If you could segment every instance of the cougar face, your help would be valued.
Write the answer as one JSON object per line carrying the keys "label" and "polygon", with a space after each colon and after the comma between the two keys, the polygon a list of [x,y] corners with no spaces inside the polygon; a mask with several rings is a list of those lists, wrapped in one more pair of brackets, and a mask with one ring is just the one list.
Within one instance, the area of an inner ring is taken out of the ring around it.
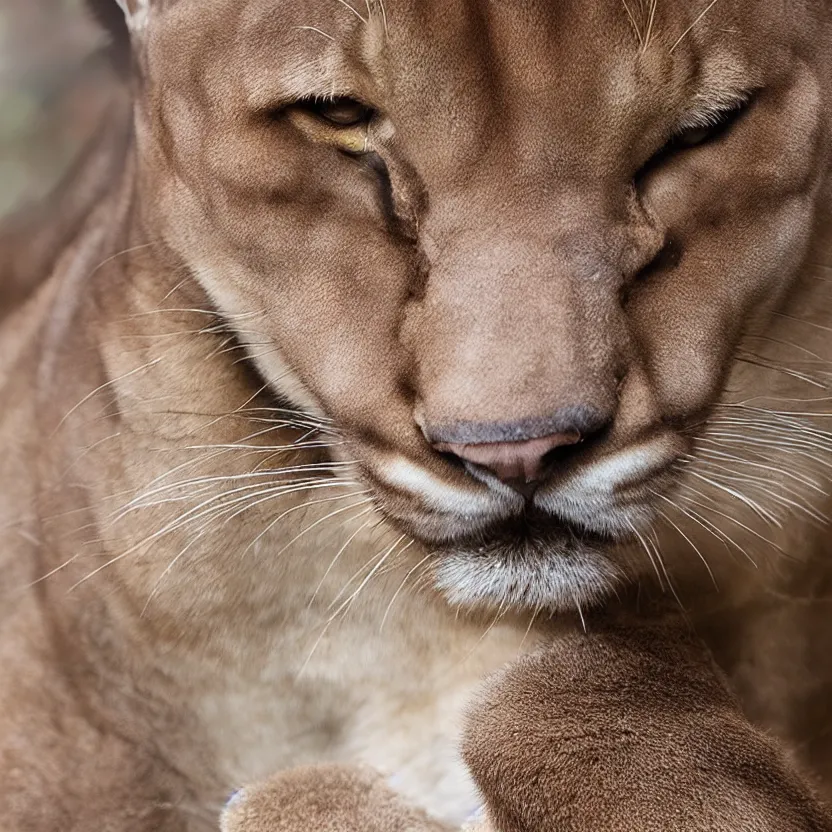
{"label": "cougar face", "polygon": [[629,569],[616,544],[639,534],[660,496],[682,476],[676,464],[722,390],[739,341],[786,294],[804,255],[829,152],[816,56],[821,13],[817,3],[689,2],[422,0],[291,0],[177,0],[133,8],[137,126],[145,225],[194,276],[249,350],[250,361],[277,397],[332,420],[345,440],[342,450],[372,489],[378,510],[434,553],[437,580],[453,601],[556,607],[604,595]]}

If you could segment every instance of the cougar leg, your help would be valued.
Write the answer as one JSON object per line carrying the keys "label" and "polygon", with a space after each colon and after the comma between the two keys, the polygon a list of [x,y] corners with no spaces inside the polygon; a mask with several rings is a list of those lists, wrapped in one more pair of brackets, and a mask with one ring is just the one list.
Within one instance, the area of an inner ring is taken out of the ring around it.
{"label": "cougar leg", "polygon": [[181,782],[147,751],[136,746],[120,733],[120,726],[98,717],[87,701],[56,668],[60,666],[44,638],[36,618],[19,611],[13,624],[7,620],[0,649],[0,827],[11,832],[199,832],[216,830],[216,825],[194,825]]}
{"label": "cougar leg", "polygon": [[562,637],[548,647],[514,664],[492,680],[470,717],[464,755],[486,799],[490,821],[498,832],[664,832],[671,829],[681,832],[830,832],[832,818],[776,741],[750,724],[703,643],[684,625],[646,624],[614,625],[589,620],[587,632]]}

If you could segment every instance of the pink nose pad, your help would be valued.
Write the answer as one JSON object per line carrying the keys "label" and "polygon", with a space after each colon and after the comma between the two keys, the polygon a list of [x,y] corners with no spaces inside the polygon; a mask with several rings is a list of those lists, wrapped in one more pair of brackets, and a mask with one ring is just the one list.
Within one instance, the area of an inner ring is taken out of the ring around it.
{"label": "pink nose pad", "polygon": [[502,481],[510,485],[517,483],[527,484],[537,482],[543,477],[544,457],[557,448],[574,445],[581,441],[581,434],[577,431],[568,431],[530,440],[514,442],[501,442],[481,444],[464,444],[440,443],[433,445],[437,451],[453,454],[463,460],[486,468]]}

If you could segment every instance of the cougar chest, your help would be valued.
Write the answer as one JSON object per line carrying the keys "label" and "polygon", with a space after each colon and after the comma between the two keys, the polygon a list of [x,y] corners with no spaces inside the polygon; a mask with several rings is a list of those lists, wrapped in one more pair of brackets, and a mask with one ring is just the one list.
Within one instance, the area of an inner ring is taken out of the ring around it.
{"label": "cougar chest", "polygon": [[416,639],[396,623],[380,632],[382,605],[378,617],[359,615],[331,631],[316,646],[298,626],[276,634],[270,655],[262,657],[257,675],[226,674],[219,683],[197,695],[196,710],[211,745],[219,777],[230,790],[293,766],[326,762],[358,762],[370,764],[388,775],[394,787],[441,819],[459,825],[479,807],[478,795],[457,751],[466,706],[483,678],[514,658],[533,641],[519,624],[488,628],[457,622],[446,610],[410,609],[411,627],[419,631]]}

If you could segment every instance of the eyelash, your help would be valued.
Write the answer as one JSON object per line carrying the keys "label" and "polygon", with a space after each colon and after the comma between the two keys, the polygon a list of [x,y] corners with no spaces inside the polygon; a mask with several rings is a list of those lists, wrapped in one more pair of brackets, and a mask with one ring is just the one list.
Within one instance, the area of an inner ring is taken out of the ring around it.
{"label": "eyelash", "polygon": [[[693,127],[679,133],[671,139],[670,144],[683,147],[695,147],[712,141],[728,132],[748,109],[750,102],[746,101],[739,104],[716,115],[712,123],[701,127]],[[696,133],[701,132],[703,136],[701,140],[688,143],[685,139],[686,134]]]}
{"label": "eyelash", "polygon": [[[716,115],[713,124],[701,127],[692,127],[676,132],[659,151],[654,154],[641,168],[635,178],[638,183],[646,174],[667,159],[681,152],[694,149],[709,144],[726,135],[748,111],[752,103],[750,96],[749,99]],[[694,140],[690,140],[691,136],[695,136]]]}

